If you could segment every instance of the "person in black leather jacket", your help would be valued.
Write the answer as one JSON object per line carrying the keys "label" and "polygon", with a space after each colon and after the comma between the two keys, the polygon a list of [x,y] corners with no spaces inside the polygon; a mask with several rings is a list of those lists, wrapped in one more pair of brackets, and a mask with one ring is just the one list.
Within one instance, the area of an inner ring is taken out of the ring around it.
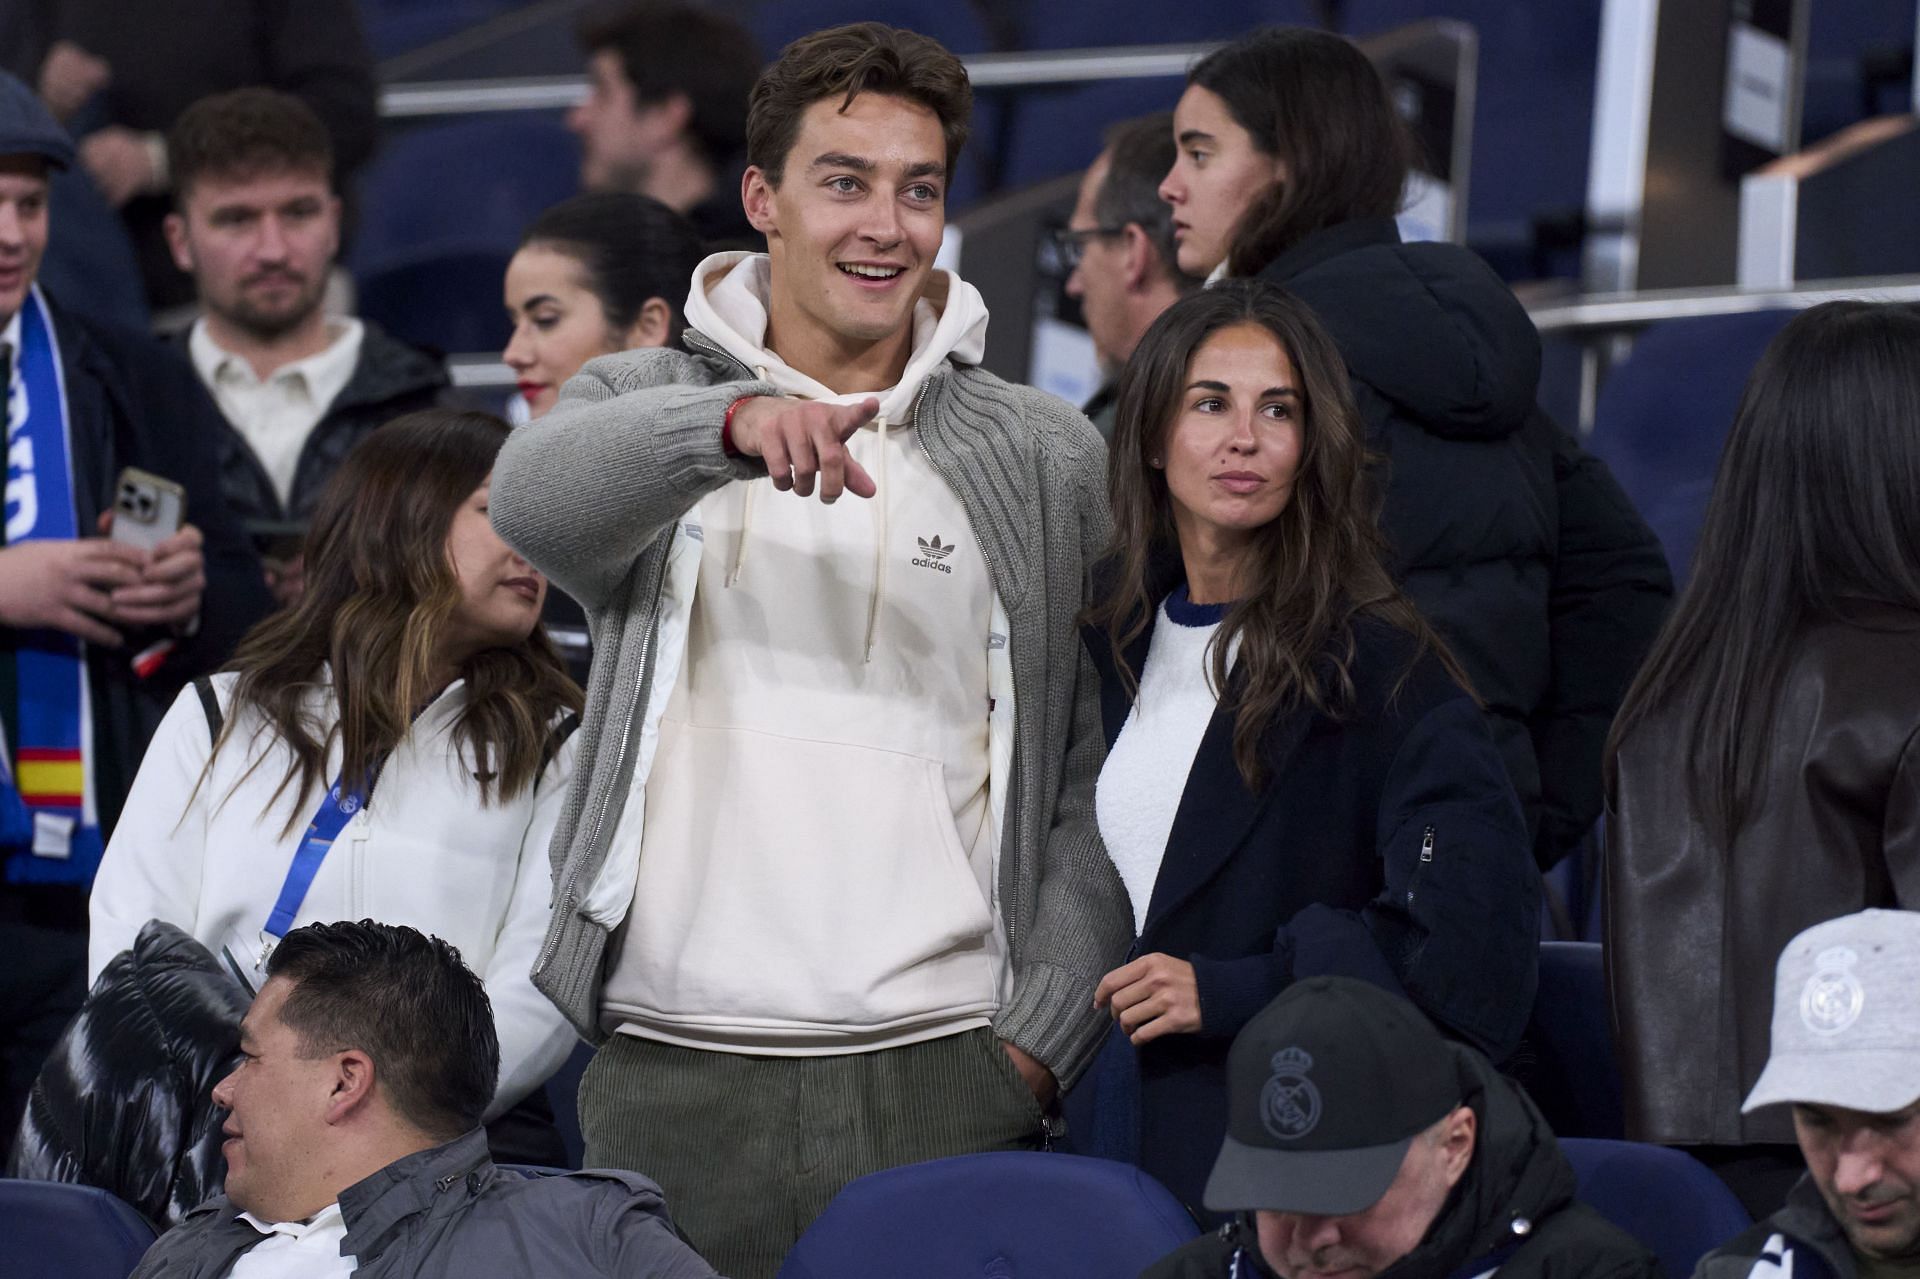
{"label": "person in black leather jacket", "polygon": [[1523,308],[1486,263],[1458,245],[1401,242],[1393,219],[1405,186],[1412,146],[1373,64],[1344,38],[1308,28],[1271,28],[1248,36],[1196,63],[1174,117],[1178,157],[1161,190],[1173,208],[1180,269],[1196,274],[1260,275],[1309,304],[1332,333],[1349,370],[1371,445],[1384,459],[1382,522],[1401,583],[1458,657],[1483,701],[1533,832],[1535,858],[1544,869],[1584,838],[1602,809],[1601,756],[1613,712],[1664,616],[1673,585],[1659,543],[1606,469],[1536,406],[1540,342]]}

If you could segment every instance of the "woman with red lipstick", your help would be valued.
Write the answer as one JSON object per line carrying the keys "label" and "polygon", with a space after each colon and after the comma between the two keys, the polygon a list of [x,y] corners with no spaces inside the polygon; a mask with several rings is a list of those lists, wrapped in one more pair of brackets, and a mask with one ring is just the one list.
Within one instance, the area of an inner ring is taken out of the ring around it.
{"label": "woman with red lipstick", "polygon": [[[156,917],[182,927],[251,983],[278,937],[307,922],[368,918],[412,926],[452,942],[486,983],[501,1038],[501,1071],[490,1121],[530,1097],[567,1056],[575,1036],[528,978],[548,920],[548,845],[572,771],[570,732],[582,698],[538,624],[546,581],[494,534],[487,516],[490,470],[509,428],[492,415],[433,409],[396,419],[358,444],[329,482],[317,507],[308,541],[307,590],[299,603],[259,624],[242,643],[228,671],[183,692],[162,723],[142,763],[91,894],[90,977]],[[517,1121],[507,1153],[521,1161],[556,1162],[549,1115],[544,1134]]]}
{"label": "woman with red lipstick", "polygon": [[1150,329],[1122,375],[1109,471],[1115,538],[1099,571],[1083,637],[1100,678],[1108,755],[1095,792],[1100,833],[1133,902],[1137,940],[1128,961],[1100,981],[1095,1002],[1112,1014],[1117,1029],[1092,1077],[1070,1102],[1070,1125],[1094,1152],[1137,1161],[1194,1206],[1226,1127],[1226,1050],[1240,1027],[1295,979],[1329,973],[1363,978],[1410,997],[1446,1032],[1500,1060],[1515,1047],[1532,1003],[1539,889],[1517,800],[1479,707],[1456,663],[1384,568],[1358,415],[1337,349],[1310,311],[1274,286],[1233,280],[1175,303]]}
{"label": "woman with red lipstick", "polygon": [[[683,304],[704,251],[699,234],[688,220],[653,198],[627,193],[594,193],[574,197],[547,210],[529,226],[505,276],[504,301],[513,333],[501,358],[515,373],[521,403],[510,405],[510,418],[539,419],[555,406],[562,385],[592,359],[626,350],[674,344],[685,325]],[[576,680],[586,683],[592,652],[585,616],[578,603],[560,591],[551,591],[541,620]]]}
{"label": "woman with red lipstick", "polygon": [[528,229],[505,274],[504,302],[513,333],[501,358],[513,370],[530,419],[541,417],[555,405],[561,386],[592,358],[631,349],[663,346],[676,341],[685,321],[681,310],[695,269],[704,254],[700,236],[686,219],[652,198],[623,192],[581,195],[548,209]]}

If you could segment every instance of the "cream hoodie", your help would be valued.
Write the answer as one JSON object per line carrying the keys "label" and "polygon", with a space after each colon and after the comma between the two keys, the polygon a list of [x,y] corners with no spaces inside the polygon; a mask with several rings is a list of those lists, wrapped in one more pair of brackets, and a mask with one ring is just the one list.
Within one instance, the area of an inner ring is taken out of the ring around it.
{"label": "cream hoodie", "polygon": [[976,364],[983,353],[987,313],[976,289],[940,270],[915,310],[913,355],[896,386],[837,396],[763,347],[770,268],[764,255],[719,254],[701,264],[687,308],[689,325],[788,395],[840,404],[878,395],[881,413],[847,443],[880,490],[874,499],[845,498],[831,506],[774,491],[768,479],[734,483],[705,498],[685,522],[702,547],[681,672],[665,708],[650,776],[635,898],[605,988],[604,1024],[612,1030],[699,1048],[781,1055],[833,1054],[890,1047],[990,1024],[1008,978],[993,891],[996,834],[989,797],[988,650],[996,602],[987,569],[958,498],[934,470],[911,432],[911,411],[926,377],[947,361]]}

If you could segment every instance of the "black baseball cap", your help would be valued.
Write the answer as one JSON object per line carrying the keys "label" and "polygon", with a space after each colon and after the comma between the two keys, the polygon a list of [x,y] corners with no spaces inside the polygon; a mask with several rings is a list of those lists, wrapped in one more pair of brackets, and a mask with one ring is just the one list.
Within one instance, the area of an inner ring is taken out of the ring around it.
{"label": "black baseball cap", "polygon": [[72,165],[75,155],[70,137],[30,88],[15,76],[0,71],[0,156],[38,155],[55,167],[66,168]]}
{"label": "black baseball cap", "polygon": [[1207,1209],[1225,1213],[1262,1210],[1338,1216],[1364,1211],[1380,1199],[1395,1179],[1411,1141],[1459,1105],[1463,1094],[1452,1051],[1429,1021],[1410,1002],[1366,982],[1342,977],[1318,977],[1296,982],[1251,1020],[1233,1042],[1228,1061],[1228,1130],[1203,1196]]}

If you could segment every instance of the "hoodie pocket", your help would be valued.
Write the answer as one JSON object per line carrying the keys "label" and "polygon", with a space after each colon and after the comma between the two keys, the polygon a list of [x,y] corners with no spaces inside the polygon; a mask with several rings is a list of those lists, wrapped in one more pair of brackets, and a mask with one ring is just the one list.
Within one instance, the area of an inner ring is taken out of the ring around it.
{"label": "hoodie pocket", "polygon": [[986,944],[993,925],[987,895],[958,838],[941,765],[934,759],[854,745],[777,736],[748,730],[679,724],[649,780],[647,822],[628,944],[609,984],[609,995],[662,1022],[784,1037],[903,1029],[993,1010],[994,982]]}

